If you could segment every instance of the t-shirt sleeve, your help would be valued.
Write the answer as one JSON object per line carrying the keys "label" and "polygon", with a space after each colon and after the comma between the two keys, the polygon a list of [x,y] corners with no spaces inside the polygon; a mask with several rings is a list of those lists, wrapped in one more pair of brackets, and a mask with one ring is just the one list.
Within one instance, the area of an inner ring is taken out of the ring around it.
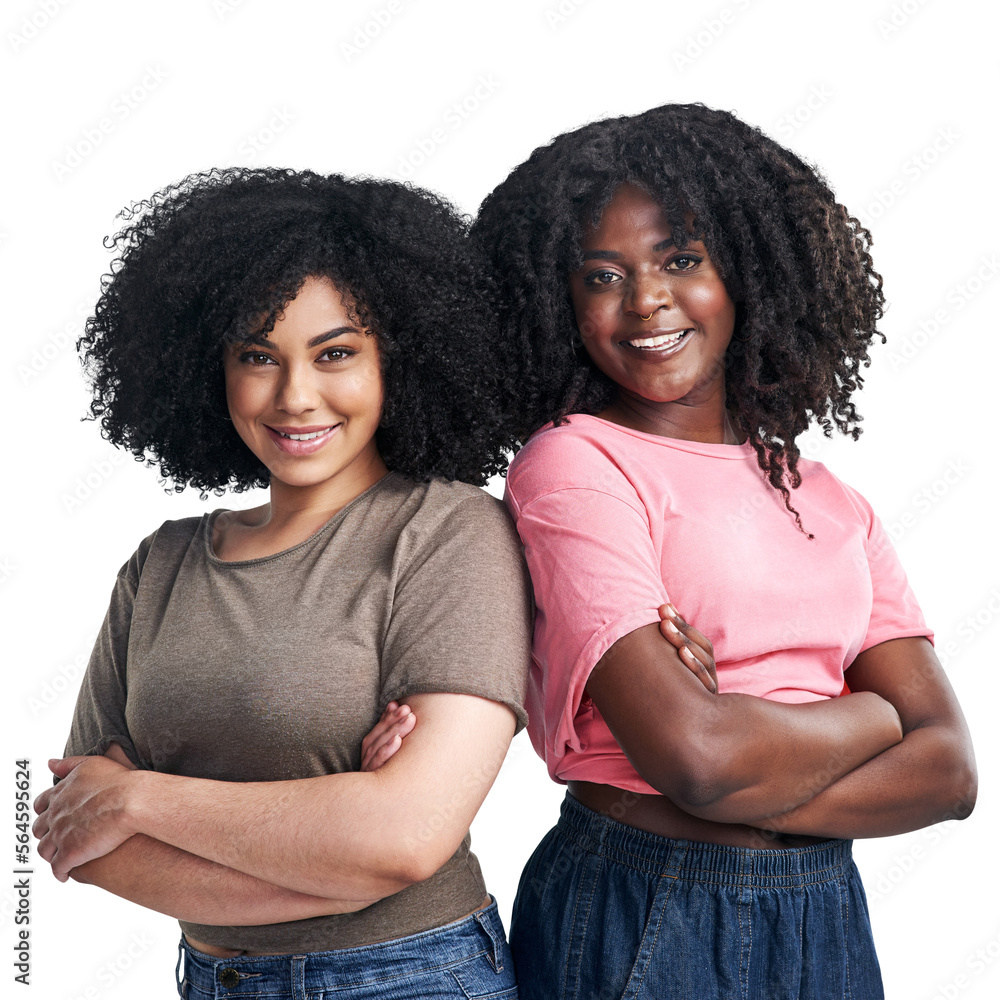
{"label": "t-shirt sleeve", "polygon": [[66,756],[104,754],[112,743],[118,743],[132,762],[139,768],[146,768],[135,748],[126,723],[126,700],[127,696],[126,665],[129,633],[141,566],[150,541],[148,538],[120,570],[113,589],[109,606],[93,649],[77,700],[65,752]]}
{"label": "t-shirt sleeve", "polygon": [[[594,666],[617,640],[643,626],[660,621],[658,609],[668,598],[646,510],[623,474],[608,460],[595,468],[594,456],[576,455],[568,448],[574,479],[591,484],[584,487],[559,486],[549,491],[545,480],[557,484],[565,481],[556,467],[535,469],[540,475],[517,475],[517,484],[508,483],[507,502],[514,514],[531,576],[536,606],[534,645],[535,669],[529,701],[529,712],[544,711],[545,759],[565,757],[567,750],[587,750],[579,734],[585,714],[594,711],[584,689]],[[531,462],[544,463],[553,456],[537,455]]]}
{"label": "t-shirt sleeve", "polygon": [[516,715],[518,732],[528,723],[524,702],[531,641],[531,591],[521,547],[509,516],[497,500],[484,492],[459,502],[423,537],[400,542],[412,548],[400,569],[383,648],[380,709],[391,700],[400,701],[413,694],[449,692],[474,695],[507,705]]}
{"label": "t-shirt sleeve", "polygon": [[933,643],[933,631],[927,627],[922,612],[892,543],[880,520],[863,496],[853,489],[842,484],[867,527],[868,535],[866,548],[867,566],[871,578],[873,597],[872,609],[867,631],[859,652],[891,639],[920,636],[926,637]]}

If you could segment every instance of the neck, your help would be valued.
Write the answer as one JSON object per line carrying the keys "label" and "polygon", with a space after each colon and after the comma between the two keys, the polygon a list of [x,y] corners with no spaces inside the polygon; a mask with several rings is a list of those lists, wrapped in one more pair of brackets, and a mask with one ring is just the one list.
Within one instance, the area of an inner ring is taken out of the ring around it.
{"label": "neck", "polygon": [[349,503],[384,477],[389,471],[380,457],[376,454],[359,468],[351,467],[349,476],[345,474],[315,485],[298,486],[285,483],[272,477],[269,492],[268,512],[263,523],[273,530],[281,530],[296,524],[324,523]]}
{"label": "neck", "polygon": [[725,406],[724,390],[696,403],[680,400],[663,403],[622,395],[600,415],[605,419],[633,429],[662,436],[703,443],[740,444],[747,438],[735,426]]}

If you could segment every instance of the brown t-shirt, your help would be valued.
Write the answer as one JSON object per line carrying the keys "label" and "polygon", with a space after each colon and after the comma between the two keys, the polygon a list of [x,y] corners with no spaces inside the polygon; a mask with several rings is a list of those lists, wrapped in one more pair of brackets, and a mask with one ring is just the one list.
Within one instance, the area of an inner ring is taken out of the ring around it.
{"label": "brown t-shirt", "polygon": [[[66,755],[102,753],[115,741],[139,768],[238,782],[297,779],[359,769],[362,740],[389,701],[428,691],[472,694],[509,705],[524,726],[523,696],[530,655],[530,589],[519,540],[502,505],[483,491],[465,484],[436,481],[420,484],[391,473],[345,507],[307,541],[273,556],[234,562],[219,561],[211,549],[213,515],[167,522],[143,542],[121,571],[76,706]],[[487,892],[468,835],[454,856],[431,878],[354,913],[252,927],[217,927],[180,922],[190,937],[221,947],[280,953],[352,947],[411,934],[450,922],[481,906]]]}

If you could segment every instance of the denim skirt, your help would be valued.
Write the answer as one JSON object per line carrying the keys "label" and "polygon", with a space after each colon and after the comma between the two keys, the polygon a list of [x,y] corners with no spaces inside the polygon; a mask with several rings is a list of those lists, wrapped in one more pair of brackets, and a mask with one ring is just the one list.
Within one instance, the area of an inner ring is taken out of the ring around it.
{"label": "denim skirt", "polygon": [[248,956],[218,959],[191,948],[182,937],[177,974],[179,996],[187,1000],[238,998],[242,1000],[398,1000],[490,998],[494,1000],[517,1000],[518,991],[504,930],[494,901],[490,906],[456,922],[416,934],[368,946],[296,955]]}
{"label": "denim skirt", "polygon": [[522,1000],[835,1000],[881,1000],[884,996],[862,884],[851,856],[851,841],[826,841],[802,848],[758,850],[670,839],[635,829],[594,812],[567,795],[558,824],[545,837],[524,869],[514,906],[510,938]]}

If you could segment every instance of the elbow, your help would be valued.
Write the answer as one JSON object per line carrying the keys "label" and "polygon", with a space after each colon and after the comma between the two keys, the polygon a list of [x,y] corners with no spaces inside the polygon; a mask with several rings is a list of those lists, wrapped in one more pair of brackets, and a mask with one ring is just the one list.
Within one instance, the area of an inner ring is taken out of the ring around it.
{"label": "elbow", "polygon": [[651,777],[643,776],[654,787],[687,813],[712,819],[715,808],[729,795],[739,790],[738,784],[724,767],[725,757],[700,744],[696,739],[688,738],[682,745],[672,747],[661,755],[657,755],[659,762],[665,762],[665,767],[661,765]]}
{"label": "elbow", "polygon": [[935,816],[933,823],[967,819],[975,807],[978,790],[978,776],[974,752],[968,738],[956,737],[948,732],[939,736],[935,756],[925,760],[925,772],[933,773],[932,795],[935,803]]}
{"label": "elbow", "polygon": [[375,861],[373,874],[380,898],[393,894],[432,877],[448,860],[457,848],[459,844],[451,844],[442,832],[426,840],[407,835],[388,847],[385,853]]}
{"label": "elbow", "polygon": [[955,762],[947,779],[943,784],[947,791],[945,820],[956,819],[962,820],[968,818],[975,808],[978,790],[978,775],[974,759],[970,755]]}
{"label": "elbow", "polygon": [[411,839],[395,856],[393,877],[405,887],[425,881],[433,876],[453,855],[461,843],[452,843],[450,838],[443,832],[425,841]]}

